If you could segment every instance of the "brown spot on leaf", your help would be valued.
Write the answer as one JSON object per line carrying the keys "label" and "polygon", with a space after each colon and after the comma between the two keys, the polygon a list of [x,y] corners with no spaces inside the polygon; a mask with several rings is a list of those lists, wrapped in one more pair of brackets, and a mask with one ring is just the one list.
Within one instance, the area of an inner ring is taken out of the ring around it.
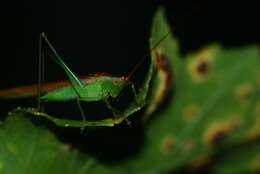
{"label": "brown spot on leaf", "polygon": [[165,54],[162,50],[158,50],[156,53],[156,59],[157,71],[159,75],[161,80],[160,79],[162,85],[160,89],[161,96],[161,100],[163,100],[166,95],[167,97],[167,95],[172,87],[173,78],[173,74],[171,65]]}
{"label": "brown spot on leaf", "polygon": [[208,79],[208,75],[212,66],[212,64],[214,56],[214,47],[209,47],[203,49],[195,56],[190,59],[188,65],[189,72],[193,81],[196,82],[202,82]]}
{"label": "brown spot on leaf", "polygon": [[165,137],[162,141],[161,146],[162,151],[164,154],[168,154],[172,151],[175,144],[175,141],[173,137],[169,136]]}
{"label": "brown spot on leaf", "polygon": [[204,60],[200,61],[202,62],[199,62],[197,69],[198,73],[202,74],[206,74],[208,71],[209,67],[209,63]]}
{"label": "brown spot on leaf", "polygon": [[197,118],[200,112],[200,108],[195,104],[192,104],[188,105],[188,106],[184,108],[183,114],[185,119],[189,121],[195,121]]}
{"label": "brown spot on leaf", "polygon": [[152,96],[153,94],[151,101],[146,110],[145,114],[144,121],[146,121],[149,115],[150,115],[158,108],[160,104],[162,104],[166,97],[170,95],[169,94],[172,88],[173,74],[171,70],[170,62],[169,62],[164,53],[161,49],[160,49],[156,51],[156,75],[154,81],[156,82],[156,86],[153,91]]}
{"label": "brown spot on leaf", "polygon": [[200,169],[205,168],[203,167],[207,166],[210,161],[210,157],[206,154],[202,154],[200,155],[191,162],[191,167],[197,170]]}
{"label": "brown spot on leaf", "polygon": [[209,125],[207,129],[205,130],[203,138],[205,143],[212,146],[217,145],[222,142],[225,138],[238,129],[240,123],[237,117],[237,116],[233,118],[220,122],[216,122]]}

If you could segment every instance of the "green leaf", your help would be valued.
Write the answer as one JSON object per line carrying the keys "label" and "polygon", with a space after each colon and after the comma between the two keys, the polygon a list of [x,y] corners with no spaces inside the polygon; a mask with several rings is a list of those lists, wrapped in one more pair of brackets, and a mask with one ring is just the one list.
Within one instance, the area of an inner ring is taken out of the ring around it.
{"label": "green leaf", "polygon": [[86,173],[91,166],[95,160],[80,155],[77,151],[70,149],[69,145],[65,145],[59,142],[51,132],[42,127],[37,127],[33,124],[21,114],[11,114],[0,126],[0,137],[1,141],[0,146],[0,173],[7,174],[44,174],[48,173],[52,174],[63,173],[67,174],[76,173],[81,174]]}
{"label": "green leaf", "polygon": [[[155,119],[147,128],[146,144],[136,160],[131,164],[135,171],[139,171],[145,173],[159,173],[175,169],[191,163],[196,166],[202,159],[208,159],[219,147],[223,145],[227,147],[247,140],[249,136],[250,127],[255,126],[255,121],[259,116],[256,111],[257,105],[260,100],[259,90],[260,58],[257,47],[251,46],[240,48],[234,48],[230,49],[224,48],[217,44],[210,45],[202,49],[197,53],[188,55],[185,59],[180,59],[176,54],[176,40],[169,37],[160,47],[165,53],[170,60],[173,67],[175,91],[168,104],[165,108],[155,115]],[[165,21],[162,15],[163,11],[159,11],[155,19],[153,29],[152,37],[159,38],[165,33]],[[259,128],[250,134],[259,135]]]}
{"label": "green leaf", "polygon": [[[178,53],[178,45],[175,38],[169,37],[158,47],[168,58],[172,67],[174,78],[174,94],[170,98],[168,104],[153,116],[153,120],[146,125],[146,135],[145,142],[136,156],[130,159],[125,162],[113,167],[113,171],[110,166],[102,166],[102,170],[121,173],[158,173],[173,172],[185,166],[198,167],[202,166],[211,160],[211,156],[215,154],[223,148],[231,148],[235,145],[247,142],[260,137],[259,122],[259,115],[260,87],[259,83],[260,73],[260,57],[257,47],[252,46],[237,48],[224,48],[217,44],[213,44],[201,49],[199,52],[191,54],[181,59]],[[163,36],[169,29],[163,16],[163,11],[160,9],[155,18],[153,28],[152,39],[157,40]],[[101,168],[97,166],[93,169],[93,173],[99,173]]]}

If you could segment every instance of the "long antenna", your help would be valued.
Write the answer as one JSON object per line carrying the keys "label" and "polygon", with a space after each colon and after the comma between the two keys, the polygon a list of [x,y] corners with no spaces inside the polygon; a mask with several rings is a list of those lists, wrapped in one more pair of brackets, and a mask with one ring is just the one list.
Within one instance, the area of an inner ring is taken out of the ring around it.
{"label": "long antenna", "polygon": [[135,66],[131,72],[130,72],[126,78],[126,80],[130,80],[130,79],[132,76],[136,71],[143,63],[145,59],[146,59],[150,56],[150,52],[151,52],[156,48],[157,48],[160,43],[161,45],[161,43],[165,38],[166,40],[166,38],[170,33],[170,31],[168,31],[154,46],[149,50],[151,51],[147,53],[137,65],[135,65]]}
{"label": "long antenna", "polygon": [[38,56],[38,98],[37,96],[38,103],[37,101],[38,106],[37,107],[39,111],[41,108],[41,100],[40,100],[42,88],[42,83],[44,79],[44,74],[43,70],[44,72],[44,66],[43,68],[44,64],[43,60],[42,43],[42,38],[40,35],[39,40]]}

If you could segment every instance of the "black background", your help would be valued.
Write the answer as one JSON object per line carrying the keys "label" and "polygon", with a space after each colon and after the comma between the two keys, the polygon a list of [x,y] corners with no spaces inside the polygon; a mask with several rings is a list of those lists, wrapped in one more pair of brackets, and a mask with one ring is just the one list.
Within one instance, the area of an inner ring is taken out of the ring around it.
{"label": "black background", "polygon": [[[127,74],[148,50],[148,40],[150,29],[150,24],[156,7],[160,4],[166,4],[168,14],[176,36],[180,40],[182,52],[187,52],[198,48],[209,42],[220,42],[229,46],[245,45],[249,43],[255,43],[259,42],[259,12],[257,3],[253,1],[212,1],[200,0],[196,1],[180,0],[174,0],[160,1],[156,0],[148,1],[122,1],[118,0],[110,1],[101,0],[95,1],[72,1],[68,2],[59,0],[54,1],[49,0],[39,1],[13,1],[3,2],[0,6],[0,34],[1,40],[0,54],[1,62],[0,66],[1,80],[0,87],[2,88],[37,82],[38,41],[39,33],[45,31],[52,42],[67,64],[75,71],[79,74],[86,74],[98,72],[109,72],[113,74],[122,75]],[[47,70],[55,79],[56,73],[52,73],[52,69]]]}

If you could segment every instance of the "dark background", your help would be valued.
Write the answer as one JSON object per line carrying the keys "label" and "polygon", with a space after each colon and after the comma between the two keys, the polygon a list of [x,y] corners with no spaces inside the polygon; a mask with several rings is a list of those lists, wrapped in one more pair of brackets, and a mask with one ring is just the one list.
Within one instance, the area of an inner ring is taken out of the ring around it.
{"label": "dark background", "polygon": [[[3,88],[17,85],[30,84],[37,81],[37,69],[38,41],[39,33],[43,31],[47,34],[51,41],[70,67],[79,74],[86,74],[98,72],[109,72],[113,74],[122,75],[127,74],[148,50],[148,40],[150,29],[150,24],[156,7],[160,4],[166,5],[168,16],[174,29],[175,35],[179,38],[183,52],[191,51],[200,47],[209,42],[221,42],[229,46],[245,45],[249,43],[255,43],[259,42],[259,14],[256,2],[252,1],[213,1],[199,0],[195,1],[183,0],[169,0],[165,1],[153,0],[133,1],[127,0],[123,1],[119,0],[109,1],[102,0],[90,1],[73,1],[69,2],[58,0],[40,0],[36,1],[10,1],[0,4],[0,34],[1,40],[0,54],[1,62],[0,67],[1,79],[0,87]],[[52,73],[52,69],[47,70],[55,79],[56,73]]]}
{"label": "dark background", "polygon": [[[38,41],[39,33],[44,31],[68,65],[77,73],[81,75],[98,72],[107,72],[117,75],[126,75],[148,51],[148,40],[150,32],[150,26],[155,9],[161,4],[166,5],[167,14],[175,35],[180,41],[181,52],[184,54],[197,49],[210,42],[219,42],[229,47],[260,43],[259,12],[258,5],[252,1],[240,1],[172,0],[163,1],[153,0],[140,1],[128,0],[108,1],[104,0],[90,1],[79,1],[45,0],[43,1],[9,1],[9,3],[2,3],[0,7],[0,80],[0,88],[4,88],[35,83],[37,82]],[[88,135],[89,144],[81,144],[85,149],[89,149],[90,153],[107,161],[125,158],[130,154],[134,154],[144,141],[142,128],[138,127],[136,129],[122,128],[97,131],[93,134]],[[1,107],[1,115],[18,105],[32,105],[36,101],[31,99],[28,103],[12,101],[0,101]],[[60,69],[48,63],[47,73],[49,80],[66,78]],[[138,76],[142,77],[147,67],[143,65]],[[121,152],[117,147],[124,147]],[[115,150],[119,153],[114,154]]]}

